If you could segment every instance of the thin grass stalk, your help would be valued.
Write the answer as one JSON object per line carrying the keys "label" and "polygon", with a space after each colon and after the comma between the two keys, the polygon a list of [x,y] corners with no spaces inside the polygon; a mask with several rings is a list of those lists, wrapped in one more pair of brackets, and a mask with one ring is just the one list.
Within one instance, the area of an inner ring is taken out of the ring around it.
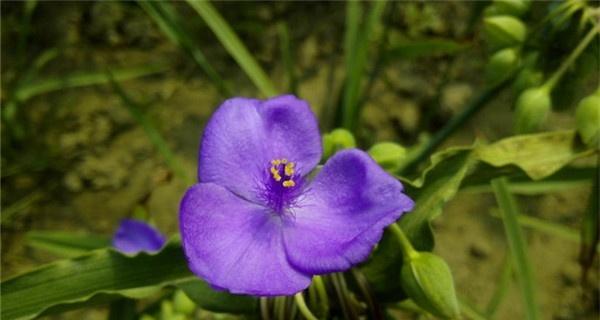
{"label": "thin grass stalk", "polygon": [[230,26],[209,1],[203,0],[186,0],[189,5],[198,13],[214,33],[221,43],[255,85],[265,97],[276,96],[278,92],[275,87],[261,67],[242,42]]}
{"label": "thin grass stalk", "polygon": [[514,270],[521,290],[525,311],[526,319],[531,320],[539,319],[539,313],[535,289],[535,282],[532,268],[527,253],[527,245],[518,222],[519,210],[516,201],[513,197],[508,188],[508,180],[504,177],[494,179],[491,183],[494,189],[496,198],[503,215],[503,224],[515,270]]}

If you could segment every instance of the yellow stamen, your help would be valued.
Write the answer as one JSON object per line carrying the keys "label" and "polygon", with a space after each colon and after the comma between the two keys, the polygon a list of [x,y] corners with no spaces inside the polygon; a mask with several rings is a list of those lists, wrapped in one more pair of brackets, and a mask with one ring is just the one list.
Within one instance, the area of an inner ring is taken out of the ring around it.
{"label": "yellow stamen", "polygon": [[278,166],[281,162],[281,160],[277,159],[273,160],[271,162],[273,166]]}
{"label": "yellow stamen", "polygon": [[280,160],[282,164],[286,164],[288,162],[286,158],[284,158]]}
{"label": "yellow stamen", "polygon": [[294,168],[294,163],[292,162],[285,164],[284,171],[285,175],[291,177],[293,175],[294,171],[293,166]]}
{"label": "yellow stamen", "polygon": [[273,177],[276,181],[280,181],[281,179],[281,177],[277,168],[273,167],[271,167],[270,171]]}
{"label": "yellow stamen", "polygon": [[295,186],[295,182],[292,180],[289,180],[285,181],[281,184],[285,187],[291,187]]}

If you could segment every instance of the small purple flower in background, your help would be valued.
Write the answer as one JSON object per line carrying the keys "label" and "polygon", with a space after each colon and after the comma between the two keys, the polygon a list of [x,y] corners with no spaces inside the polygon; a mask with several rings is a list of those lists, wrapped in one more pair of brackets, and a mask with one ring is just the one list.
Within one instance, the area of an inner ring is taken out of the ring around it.
{"label": "small purple flower in background", "polygon": [[306,102],[290,95],[285,95],[266,100],[235,98],[225,101],[212,116],[205,129],[200,148],[199,161],[199,183],[189,188],[180,205],[180,226],[183,245],[191,270],[216,288],[228,290],[233,293],[267,296],[295,294],[309,286],[313,275],[346,270],[367,258],[373,247],[380,239],[384,228],[398,219],[402,213],[412,209],[413,201],[404,194],[402,184],[384,171],[363,151],[352,149],[339,152],[330,159],[311,182],[306,176],[317,166],[322,154],[321,140],[316,119]]}
{"label": "small purple flower in background", "polygon": [[115,249],[123,253],[130,254],[135,254],[143,251],[151,253],[159,251],[163,246],[166,241],[165,237],[155,228],[144,222],[138,220],[128,219],[121,220],[121,222],[113,238],[113,245]]}

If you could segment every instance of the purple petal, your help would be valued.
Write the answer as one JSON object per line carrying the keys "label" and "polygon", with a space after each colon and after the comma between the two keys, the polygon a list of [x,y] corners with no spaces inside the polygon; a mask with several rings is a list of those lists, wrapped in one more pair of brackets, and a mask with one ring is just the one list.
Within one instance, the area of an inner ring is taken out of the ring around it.
{"label": "purple petal", "polygon": [[269,212],[263,207],[242,199],[221,186],[210,183],[201,183],[189,188],[181,203],[180,220],[182,242],[191,270],[215,287],[226,289],[233,293],[257,295],[261,296],[290,295],[305,289],[311,283],[311,276],[301,273],[293,268],[287,260],[283,243],[281,223],[280,217]]}
{"label": "purple petal", "polygon": [[128,254],[134,254],[143,251],[150,252],[150,253],[159,251],[166,241],[165,237],[156,229],[144,222],[131,219],[126,219],[122,221],[113,238],[113,246],[119,251]]}
{"label": "purple petal", "polygon": [[204,131],[199,158],[199,178],[201,182],[210,182],[218,184],[247,199],[257,200],[257,190],[261,190],[261,184],[270,167],[271,160],[285,158],[296,163],[297,170],[304,174],[309,173],[320,160],[322,150],[318,127],[315,117],[307,103],[289,94],[262,101],[254,99],[235,98],[225,101],[212,116]]}
{"label": "purple petal", "polygon": [[345,270],[367,258],[374,245],[380,240],[384,228],[398,219],[403,212],[410,211],[415,203],[402,192],[403,188],[400,182],[385,172],[364,152],[354,149],[339,152],[328,161],[311,184],[300,204],[294,211],[294,219],[286,220],[284,232],[285,246],[289,261],[297,269],[310,274],[318,274]]}

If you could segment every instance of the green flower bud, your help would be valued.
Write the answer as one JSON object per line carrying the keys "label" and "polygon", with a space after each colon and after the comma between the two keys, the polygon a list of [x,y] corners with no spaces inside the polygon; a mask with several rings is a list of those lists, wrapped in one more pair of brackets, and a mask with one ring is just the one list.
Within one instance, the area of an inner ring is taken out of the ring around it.
{"label": "green flower bud", "polygon": [[537,87],[528,89],[521,93],[516,102],[515,119],[515,133],[528,133],[535,132],[545,120],[551,108],[552,104],[549,89],[545,87]]}
{"label": "green flower bud", "polygon": [[401,280],[403,288],[407,295],[420,307],[438,317],[448,319],[457,318],[459,314],[459,307],[455,292],[452,275],[449,267],[443,259],[429,252],[420,252],[407,259],[401,269]]}
{"label": "green flower bud", "polygon": [[527,12],[530,6],[531,2],[528,0],[494,0],[493,4],[497,9],[498,14],[517,16],[521,16]]}
{"label": "green flower bud", "polygon": [[346,129],[338,128],[323,136],[323,140],[324,158],[326,159],[333,155],[336,152],[342,149],[353,148],[357,145],[356,144],[353,134]]}
{"label": "green flower bud", "polygon": [[502,15],[498,16],[488,17],[484,19],[484,31],[486,35],[486,39],[492,48],[503,48],[513,46],[517,46],[523,43],[525,39],[527,30],[525,25],[518,19],[511,16]]}
{"label": "green flower bud", "polygon": [[587,145],[594,148],[600,148],[600,90],[594,94],[582,99],[578,105],[576,112],[576,122],[577,130],[583,142]]}
{"label": "green flower bud", "polygon": [[526,69],[521,70],[517,76],[513,84],[513,89],[518,93],[519,93],[529,88],[538,86],[542,84],[543,80],[543,74],[541,71],[529,68],[524,68]]}
{"label": "green flower bud", "polygon": [[498,83],[504,80],[515,70],[519,63],[519,51],[515,48],[507,48],[499,51],[494,54],[490,59],[486,67],[486,79],[490,84],[494,83]]}
{"label": "green flower bud", "polygon": [[164,300],[161,302],[160,315],[161,320],[168,320],[175,316],[175,313],[173,309],[173,305],[171,301],[168,300]]}
{"label": "green flower bud", "polygon": [[174,308],[175,311],[182,314],[189,315],[193,313],[195,311],[196,307],[195,303],[181,290],[177,290],[175,293],[173,298]]}
{"label": "green flower bud", "polygon": [[403,162],[406,158],[407,153],[405,148],[398,144],[391,142],[383,142],[373,145],[368,151],[369,155],[381,166],[388,171],[393,172],[399,170]]}

